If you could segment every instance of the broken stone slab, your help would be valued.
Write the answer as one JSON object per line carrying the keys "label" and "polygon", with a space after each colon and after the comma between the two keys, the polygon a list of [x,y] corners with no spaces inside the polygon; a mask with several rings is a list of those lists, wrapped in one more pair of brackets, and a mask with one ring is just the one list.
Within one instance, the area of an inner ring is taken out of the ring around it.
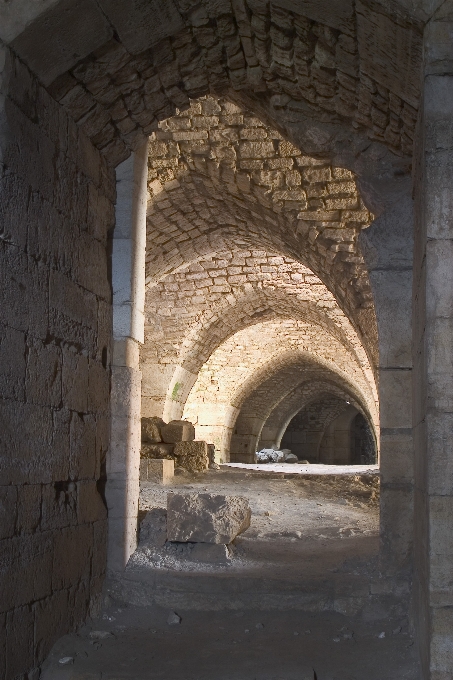
{"label": "broken stone slab", "polygon": [[208,446],[205,441],[183,441],[175,444],[174,447],[174,455],[178,466],[184,468],[190,472],[199,472],[207,469],[209,465]]}
{"label": "broken stone slab", "polygon": [[150,417],[146,418],[141,418],[141,441],[148,443],[158,443],[162,442],[162,438],[160,432],[162,427],[166,425],[162,419],[158,417]]}
{"label": "broken stone slab", "polygon": [[185,494],[173,493],[167,495],[167,535],[169,541],[190,542],[218,544],[228,544],[249,527],[251,518],[251,510],[247,499],[240,496],[230,496],[206,493],[191,493]]}
{"label": "broken stone slab", "polygon": [[174,460],[166,459],[161,459],[141,458],[140,465],[140,481],[148,482],[158,484],[167,484],[171,483],[174,477]]}
{"label": "broken stone slab", "polygon": [[173,420],[161,428],[161,435],[164,442],[170,444],[175,444],[179,442],[193,441],[195,438],[195,430],[193,424],[188,421],[180,420]]}
{"label": "broken stone slab", "polygon": [[141,458],[158,459],[174,459],[174,445],[162,443],[157,444],[142,444],[141,448],[140,453]]}

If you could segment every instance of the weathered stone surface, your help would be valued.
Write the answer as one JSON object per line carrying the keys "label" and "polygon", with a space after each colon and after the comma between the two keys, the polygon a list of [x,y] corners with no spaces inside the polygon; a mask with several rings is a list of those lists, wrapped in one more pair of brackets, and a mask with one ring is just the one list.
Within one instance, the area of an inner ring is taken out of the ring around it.
{"label": "weathered stone surface", "polygon": [[158,443],[162,442],[162,438],[160,432],[161,428],[166,424],[161,418],[155,417],[150,417],[146,418],[141,418],[141,439],[143,443]]}
{"label": "weathered stone surface", "polygon": [[202,471],[208,468],[209,462],[207,445],[205,441],[182,441],[184,442],[179,442],[174,445],[174,455],[178,466],[182,467],[191,472],[195,472]]}
{"label": "weathered stone surface", "polygon": [[141,546],[147,545],[157,547],[162,547],[165,543],[167,539],[167,511],[162,508],[152,508],[145,516],[140,525],[139,542]]}
{"label": "weathered stone surface", "polygon": [[140,458],[157,459],[174,459],[174,444],[157,443],[155,444],[143,443],[140,452]]}
{"label": "weathered stone surface", "polygon": [[218,544],[229,544],[238,535],[243,532],[250,526],[251,512],[247,498],[237,496],[225,496],[207,493],[181,494],[174,493],[167,496],[167,534],[170,541],[211,543]]}
{"label": "weathered stone surface", "polygon": [[209,463],[211,464],[216,462],[215,459],[215,445],[213,444],[207,444],[208,456]]}
{"label": "weathered stone surface", "polygon": [[170,444],[174,444],[180,442],[193,441],[195,438],[195,430],[193,426],[189,421],[179,420],[174,420],[161,427],[161,435],[164,442]]}
{"label": "weathered stone surface", "polygon": [[140,481],[144,481],[159,484],[167,484],[171,483],[174,477],[174,460],[166,459],[141,458],[140,465]]}

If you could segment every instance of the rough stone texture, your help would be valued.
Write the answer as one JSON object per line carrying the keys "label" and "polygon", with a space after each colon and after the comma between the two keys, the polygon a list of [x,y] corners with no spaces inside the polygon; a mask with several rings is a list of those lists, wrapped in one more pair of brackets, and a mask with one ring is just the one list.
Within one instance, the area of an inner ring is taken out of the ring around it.
{"label": "rough stone texture", "polygon": [[289,424],[281,441],[281,447],[287,446],[302,459],[307,459],[310,463],[327,462],[319,459],[319,450],[325,430],[335,418],[345,411],[347,407],[346,401],[333,395],[325,394],[323,398],[312,402],[299,411]]}
{"label": "rough stone texture", "polygon": [[[142,11],[122,19],[117,3],[104,2],[123,43],[113,39],[101,46],[79,63],[76,55],[69,71],[53,82],[52,93],[67,106],[99,148],[108,155],[121,159],[135,143],[156,128],[158,121],[173,115],[176,108],[187,108],[189,99],[210,91],[234,90],[238,97],[260,97],[264,104],[294,115],[308,113],[332,122],[348,117],[361,132],[401,153],[411,153],[419,94],[418,70],[420,66],[422,23],[404,11],[360,4],[339,21],[333,20],[330,6],[314,12],[295,10],[262,3],[208,2],[194,12],[183,2],[178,2],[184,21],[175,21],[177,10],[165,19],[167,39],[163,39],[162,23],[153,21],[148,31]],[[17,38],[15,44],[25,58],[29,57],[31,36],[38,26],[31,26],[22,38]],[[44,71],[43,54],[34,64],[38,71]],[[86,55],[86,40],[74,54]],[[190,138],[197,141],[203,138],[195,135]],[[92,110],[98,114],[93,121]]]}
{"label": "rough stone texture", "polygon": [[208,468],[209,463],[208,450],[208,444],[204,441],[183,441],[175,444],[174,449],[174,454],[178,466],[182,467],[191,472],[203,471]]}
{"label": "rough stone texture", "polygon": [[161,434],[163,441],[169,444],[175,444],[181,442],[189,442],[195,440],[195,431],[191,422],[183,420],[179,421],[177,420],[173,420],[161,428]]}
{"label": "rough stone texture", "polygon": [[161,484],[168,484],[172,482],[174,475],[174,460],[164,459],[160,459],[142,458],[140,462],[140,481]]}
{"label": "rough stone texture", "polygon": [[162,547],[166,543],[167,537],[167,511],[162,508],[154,508],[147,512],[140,524],[139,540],[140,544],[158,547]]}
{"label": "rough stone texture", "polygon": [[261,430],[274,408],[284,400],[291,399],[291,395],[303,385],[308,389],[310,383],[326,382],[353,398],[367,414],[374,427],[378,427],[373,381],[371,371],[364,375],[363,366],[358,365],[357,358],[339,342],[317,325],[300,322],[293,322],[286,320],[252,324],[248,328],[233,335],[214,352],[199,373],[186,402],[184,416],[195,423],[197,437],[203,438],[214,443],[222,460],[228,460],[230,451],[237,462],[252,462]]}
{"label": "rough stone texture", "polygon": [[221,544],[229,544],[238,535],[247,529],[250,525],[251,511],[246,498],[237,496],[225,496],[207,493],[185,494],[172,493],[167,495],[167,533],[169,541],[194,542]]}
{"label": "rough stone texture", "polygon": [[99,597],[106,566],[106,509],[103,497],[106,455],[109,444],[109,392],[111,345],[111,294],[107,269],[108,232],[114,224],[115,175],[84,134],[36,82],[21,62],[0,45],[0,235],[1,284],[0,329],[1,378],[0,383],[0,516],[0,553],[3,559],[0,580],[0,619],[6,642],[0,641],[0,678],[31,677],[57,638],[80,624]]}
{"label": "rough stone texture", "polygon": [[169,460],[174,458],[174,444],[159,443],[155,444],[143,443],[140,452],[140,457],[143,459],[167,459]]}
{"label": "rough stone texture", "polygon": [[141,421],[141,438],[142,442],[147,443],[158,443],[162,442],[161,429],[165,424],[161,418],[155,417],[143,418],[142,416]]}

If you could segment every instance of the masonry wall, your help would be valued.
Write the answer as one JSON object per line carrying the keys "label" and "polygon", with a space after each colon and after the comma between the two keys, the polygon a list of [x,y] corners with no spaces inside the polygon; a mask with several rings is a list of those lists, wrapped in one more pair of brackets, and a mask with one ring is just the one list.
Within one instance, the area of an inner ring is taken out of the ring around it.
{"label": "masonry wall", "polygon": [[307,459],[310,463],[325,462],[318,460],[319,454],[319,449],[324,432],[326,428],[338,415],[344,411],[347,406],[345,402],[337,397],[325,395],[323,398],[312,403],[307,406],[291,420],[281,440],[280,448],[288,448],[301,459]]}
{"label": "masonry wall", "polygon": [[39,665],[56,639],[81,622],[99,597],[106,561],[106,512],[103,496],[105,458],[108,446],[109,370],[111,347],[111,292],[107,265],[108,233],[114,223],[115,177],[94,147],[13,55],[0,45],[0,477],[0,678],[37,678],[33,669]]}

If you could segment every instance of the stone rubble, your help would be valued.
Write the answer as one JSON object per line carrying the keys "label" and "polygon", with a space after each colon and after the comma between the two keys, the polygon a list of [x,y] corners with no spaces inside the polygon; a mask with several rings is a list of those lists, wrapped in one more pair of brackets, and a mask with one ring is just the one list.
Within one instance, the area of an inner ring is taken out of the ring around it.
{"label": "stone rubble", "polygon": [[140,452],[141,462],[141,481],[156,481],[155,475],[162,478],[161,483],[165,483],[164,478],[172,477],[175,472],[164,467],[160,470],[151,464],[143,461],[150,460],[161,460],[163,466],[165,461],[173,461],[177,468],[182,468],[191,473],[201,472],[212,465],[211,469],[217,469],[214,459],[215,449],[214,445],[208,444],[204,441],[194,441],[195,429],[190,421],[174,420],[167,424],[161,419],[155,418],[142,418],[142,443]]}
{"label": "stone rubble", "polygon": [[298,459],[296,455],[292,453],[289,449],[284,449],[280,450],[272,448],[266,448],[256,452],[256,462],[261,464],[264,463],[297,463]]}

